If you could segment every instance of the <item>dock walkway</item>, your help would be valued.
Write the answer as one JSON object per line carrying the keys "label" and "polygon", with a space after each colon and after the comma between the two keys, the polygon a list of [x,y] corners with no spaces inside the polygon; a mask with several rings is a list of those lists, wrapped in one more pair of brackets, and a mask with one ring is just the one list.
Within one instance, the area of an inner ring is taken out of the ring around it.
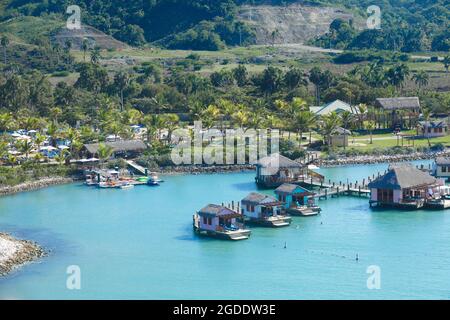
{"label": "dock walkway", "polygon": [[318,189],[318,190],[314,197],[320,199],[327,199],[328,197],[351,196],[370,196],[370,191],[367,184],[365,179],[361,182],[356,181],[355,183],[345,183],[339,182],[339,183],[328,181],[328,183],[316,178],[309,178],[311,179],[301,180],[296,182],[295,184],[301,185],[307,188],[312,189]]}
{"label": "dock walkway", "polygon": [[133,161],[131,160],[126,160],[127,165],[137,172],[143,175],[146,175],[148,172],[149,171],[145,168],[139,165]]}

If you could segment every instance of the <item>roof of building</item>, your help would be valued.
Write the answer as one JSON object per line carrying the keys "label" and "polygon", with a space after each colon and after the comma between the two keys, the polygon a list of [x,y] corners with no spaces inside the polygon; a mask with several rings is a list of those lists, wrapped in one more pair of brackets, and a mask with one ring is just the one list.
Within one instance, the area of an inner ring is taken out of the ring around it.
{"label": "roof of building", "polygon": [[394,165],[389,168],[388,172],[384,175],[379,177],[369,184],[369,188],[374,189],[405,189],[417,187],[424,187],[438,183],[437,179],[433,177],[428,173],[418,169],[410,164],[405,164],[401,165]]}
{"label": "roof of building", "polygon": [[248,195],[248,196],[244,198],[241,202],[244,205],[248,204],[252,205],[277,204],[278,200],[275,198],[271,196],[259,193],[253,192]]}
{"label": "roof of building", "polygon": [[350,135],[353,133],[349,130],[341,127],[337,127],[333,132],[333,135]]}
{"label": "roof of building", "polygon": [[380,98],[376,99],[376,106],[382,108],[386,110],[411,109],[420,109],[420,101],[418,97],[400,97],[396,98]]}
{"label": "roof of building", "polygon": [[[145,143],[140,140],[122,140],[124,141],[107,142],[103,143],[106,145],[112,147],[114,152],[140,151],[144,151],[147,147]],[[85,144],[84,146],[88,152],[92,154],[96,154],[98,152],[100,145],[100,143],[95,143],[93,144]]]}
{"label": "roof of building", "polygon": [[441,128],[448,127],[448,125],[446,121],[421,121],[420,124],[421,126],[426,127],[437,128]]}
{"label": "roof of building", "polygon": [[210,215],[218,217],[231,216],[240,216],[240,214],[230,209],[220,205],[210,204],[200,210],[198,214],[203,214]]}
{"label": "roof of building", "polygon": [[450,165],[450,158],[442,157],[437,157],[435,161],[436,165]]}
{"label": "roof of building", "polygon": [[335,101],[320,107],[311,107],[310,110],[316,114],[321,116],[329,114],[333,112],[337,112],[337,113],[345,111],[348,111],[354,113],[354,110],[351,105],[347,103],[340,100],[335,100]]}
{"label": "roof of building", "polygon": [[290,159],[278,153],[275,153],[271,155],[263,158],[259,160],[257,165],[264,168],[274,167],[285,168],[300,168],[304,165],[299,162]]}
{"label": "roof of building", "polygon": [[304,192],[311,192],[306,189],[297,185],[285,183],[285,184],[282,185],[275,190],[275,193],[284,193],[291,194],[295,192],[296,190]]}

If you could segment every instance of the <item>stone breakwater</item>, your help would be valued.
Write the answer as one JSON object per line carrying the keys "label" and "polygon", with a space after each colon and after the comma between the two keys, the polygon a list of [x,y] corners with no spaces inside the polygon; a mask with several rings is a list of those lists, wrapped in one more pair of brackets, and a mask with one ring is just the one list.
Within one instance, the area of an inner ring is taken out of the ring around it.
{"label": "stone breakwater", "polygon": [[332,159],[328,160],[324,159],[318,160],[318,165],[322,167],[333,167],[351,165],[371,164],[384,163],[391,163],[433,159],[437,157],[450,157],[450,151],[446,150],[447,151],[433,152],[415,152],[407,154],[387,155],[380,155],[344,157],[336,159]]}
{"label": "stone breakwater", "polygon": [[17,193],[22,192],[36,190],[50,186],[64,184],[73,182],[74,180],[73,178],[61,177],[51,177],[47,178],[43,178],[35,181],[26,182],[18,185],[12,186],[0,186],[0,196],[3,196]]}
{"label": "stone breakwater", "polygon": [[36,260],[44,256],[45,256],[45,252],[40,246],[33,242],[24,240],[19,240],[14,238],[9,235],[4,233],[0,233],[0,276],[4,276],[12,271],[17,268],[25,264]]}
{"label": "stone breakwater", "polygon": [[205,166],[199,165],[197,166],[193,165],[191,166],[176,166],[164,167],[160,168],[159,173],[168,175],[173,174],[190,174],[194,175],[199,174],[212,174],[221,173],[242,172],[255,171],[255,165],[211,165]]}

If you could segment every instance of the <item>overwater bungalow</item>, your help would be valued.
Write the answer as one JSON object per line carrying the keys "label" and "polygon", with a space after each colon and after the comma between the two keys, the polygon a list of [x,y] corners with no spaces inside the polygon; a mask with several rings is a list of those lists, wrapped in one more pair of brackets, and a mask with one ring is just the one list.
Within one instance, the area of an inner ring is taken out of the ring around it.
{"label": "overwater bungalow", "polygon": [[427,201],[433,199],[433,194],[440,194],[440,189],[444,184],[444,182],[433,177],[428,173],[418,169],[408,164],[404,165],[392,165],[386,174],[377,178],[368,185],[371,192],[370,206],[384,206],[408,209],[418,209],[424,207]]}
{"label": "overwater bungalow", "polygon": [[267,188],[275,188],[285,183],[291,183],[302,182],[310,179],[311,178],[324,180],[324,177],[309,169],[308,166],[297,161],[292,160],[277,153],[261,159],[256,165],[256,182],[260,187]]}
{"label": "overwater bungalow", "polygon": [[244,224],[237,222],[244,217],[241,214],[229,208],[222,206],[213,204],[209,204],[198,212],[193,217],[193,224],[194,230],[197,234],[228,240],[244,240],[250,238],[251,231],[245,228]]}
{"label": "overwater bungalow", "polygon": [[294,216],[311,216],[319,214],[321,211],[320,207],[316,205],[315,198],[316,194],[300,186],[292,184],[283,184],[275,190],[278,200],[284,203],[284,207],[287,213]]}
{"label": "overwater bungalow", "polygon": [[246,221],[253,224],[270,227],[281,227],[290,226],[292,218],[284,214],[284,204],[271,196],[253,192],[241,201],[241,209]]}

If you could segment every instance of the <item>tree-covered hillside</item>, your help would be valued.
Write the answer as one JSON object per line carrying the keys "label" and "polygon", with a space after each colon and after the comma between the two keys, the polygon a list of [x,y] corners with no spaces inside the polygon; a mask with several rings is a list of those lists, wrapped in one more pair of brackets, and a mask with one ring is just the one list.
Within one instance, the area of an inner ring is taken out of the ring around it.
{"label": "tree-covered hillside", "polygon": [[[235,19],[238,6],[244,4],[257,5],[261,4],[286,5],[297,3],[308,5],[323,5],[344,7],[363,16],[367,16],[366,8],[375,3],[370,0],[277,0],[268,1],[258,0],[93,0],[81,0],[76,2],[82,9],[81,17],[83,22],[132,45],[138,46],[148,42],[153,42],[169,48],[218,50],[228,45],[251,44],[254,40],[253,33],[250,27]],[[446,51],[450,49],[449,23],[450,19],[450,4],[448,0],[383,0],[376,3],[382,9],[382,30],[355,30],[350,23],[336,23],[331,33],[320,38],[314,43],[322,46],[342,48],[397,50],[410,52],[427,50]],[[63,20],[67,17],[65,10],[74,1],[64,0],[33,0],[29,1],[19,0],[2,0],[0,4],[0,19],[4,20],[23,15],[39,16],[48,14],[57,15]]]}

